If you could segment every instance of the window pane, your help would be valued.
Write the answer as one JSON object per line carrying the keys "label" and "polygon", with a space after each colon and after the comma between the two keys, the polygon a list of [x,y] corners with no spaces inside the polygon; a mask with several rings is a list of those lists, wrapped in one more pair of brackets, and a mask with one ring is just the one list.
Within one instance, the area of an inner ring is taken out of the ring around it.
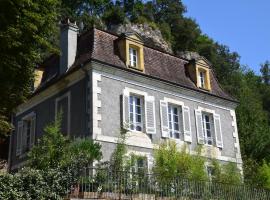
{"label": "window pane", "polygon": [[136,110],[136,114],[141,114],[141,107],[138,107],[137,105]]}
{"label": "window pane", "polygon": [[141,115],[136,115],[136,122],[141,122]]}
{"label": "window pane", "polygon": [[133,104],[130,104],[130,112],[133,113]]}
{"label": "window pane", "polygon": [[174,129],[178,131],[179,131],[179,124],[177,123],[174,124]]}
{"label": "window pane", "polygon": [[174,122],[177,122],[178,124],[178,115],[174,115]]}
{"label": "window pane", "polygon": [[141,99],[136,97],[136,105],[141,105]]}

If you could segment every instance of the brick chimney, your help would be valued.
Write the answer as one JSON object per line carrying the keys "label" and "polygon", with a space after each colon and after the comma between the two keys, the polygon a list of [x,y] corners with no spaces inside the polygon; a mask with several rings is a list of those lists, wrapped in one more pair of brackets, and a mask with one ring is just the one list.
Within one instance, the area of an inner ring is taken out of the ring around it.
{"label": "brick chimney", "polygon": [[71,20],[67,19],[63,21],[61,21],[60,29],[61,27],[60,44],[61,55],[60,58],[60,74],[64,74],[74,62],[76,57],[77,49],[77,42],[78,30],[79,30],[76,24],[76,22],[71,22],[69,21]]}

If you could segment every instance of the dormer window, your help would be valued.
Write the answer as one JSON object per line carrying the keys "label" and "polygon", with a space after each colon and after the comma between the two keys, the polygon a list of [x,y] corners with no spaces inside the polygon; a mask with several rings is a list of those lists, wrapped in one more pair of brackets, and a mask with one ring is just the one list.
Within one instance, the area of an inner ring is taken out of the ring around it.
{"label": "dormer window", "polygon": [[204,57],[200,57],[190,61],[187,65],[186,68],[187,71],[189,76],[196,86],[201,89],[211,91],[211,79],[210,77],[211,65]]}
{"label": "dormer window", "polygon": [[201,70],[199,72],[198,83],[200,88],[206,88],[206,83],[205,85],[206,81],[206,72]]}
{"label": "dormer window", "polygon": [[138,66],[138,52],[135,48],[131,47],[129,47],[129,65],[132,67],[137,68]]}
{"label": "dormer window", "polygon": [[120,39],[119,37],[118,46],[121,59],[125,62],[127,68],[138,71],[143,72],[144,72],[144,47],[142,39],[138,34],[134,33],[124,33]]}

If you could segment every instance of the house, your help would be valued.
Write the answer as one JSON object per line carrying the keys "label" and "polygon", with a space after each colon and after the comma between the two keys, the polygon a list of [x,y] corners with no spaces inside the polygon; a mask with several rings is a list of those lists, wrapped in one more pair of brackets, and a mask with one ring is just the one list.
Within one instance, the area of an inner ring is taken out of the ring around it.
{"label": "house", "polygon": [[14,171],[25,163],[27,151],[37,142],[37,138],[42,136],[44,127],[53,120],[61,110],[62,116],[62,132],[72,137],[89,137],[102,144],[103,159],[108,160],[116,145],[120,130],[124,126],[128,128],[127,144],[130,153],[144,155],[147,159],[147,164],[150,169],[153,164],[152,149],[163,140],[170,139],[175,140],[179,146],[186,144],[190,153],[194,153],[198,145],[203,145],[203,157],[219,159],[221,163],[234,162],[242,171],[242,161],[240,151],[235,111],[238,102],[225,92],[218,83],[211,65],[205,58],[200,56],[184,58],[178,57],[153,47],[142,39],[138,34],[130,32],[119,35],[95,28],[78,36],[78,30],[77,25],[68,21],[61,26],[61,56],[53,55],[44,61],[36,70],[35,90],[31,98],[26,102],[18,107],[13,119],[16,127],[10,141],[9,168]]}

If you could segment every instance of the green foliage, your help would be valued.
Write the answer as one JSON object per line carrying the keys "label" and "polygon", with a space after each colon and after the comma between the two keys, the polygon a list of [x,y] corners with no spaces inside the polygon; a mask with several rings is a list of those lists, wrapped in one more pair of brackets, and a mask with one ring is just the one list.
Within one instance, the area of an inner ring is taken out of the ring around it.
{"label": "green foliage", "polygon": [[198,151],[197,155],[190,155],[187,151],[186,147],[184,147],[179,151],[177,144],[173,141],[168,141],[161,143],[159,147],[154,151],[154,156],[155,164],[153,168],[153,172],[157,175],[158,178],[161,183],[165,182],[169,182],[175,179],[175,177],[183,178],[187,178],[195,180],[206,180],[207,177],[204,166],[205,161],[203,157],[200,156],[200,152]]}
{"label": "green foliage", "polygon": [[25,168],[13,175],[11,174],[0,175],[0,199],[11,200],[15,199],[18,200],[37,200],[35,199],[45,200],[49,199],[54,200],[60,200],[65,193],[68,182],[67,175],[55,169],[50,169],[45,171],[43,170],[38,170],[29,168]]}
{"label": "green foliage", "polygon": [[44,128],[45,133],[36,146],[33,147],[28,155],[27,167],[21,170],[14,175],[8,174],[0,175],[0,199],[11,199],[34,200],[38,199],[43,200],[49,199],[54,200],[62,199],[65,194],[67,189],[76,184],[84,167],[88,167],[93,161],[101,159],[102,155],[100,149],[101,148],[100,144],[96,143],[89,139],[76,139],[72,141],[62,135],[60,128],[61,120],[58,119]]}
{"label": "green foliage", "polygon": [[4,51],[1,51],[0,58],[0,114],[1,118],[0,129],[0,135],[6,135],[9,130],[6,124],[13,110],[19,103],[23,102],[30,92],[32,84],[34,67],[36,66],[37,62],[41,61],[41,56],[44,51],[54,52],[57,50],[50,42],[49,38],[54,34],[56,29],[57,9],[59,5],[59,0],[46,0],[42,1],[32,0],[2,0],[0,3],[0,19],[1,23],[0,30],[0,44]]}
{"label": "green foliage", "polygon": [[257,179],[259,183],[259,185],[264,187],[268,189],[270,189],[270,164],[265,161],[264,160],[262,164],[258,169],[258,175]]}
{"label": "green foliage", "polygon": [[100,160],[102,156],[100,149],[101,149],[100,144],[96,143],[89,139],[82,139],[78,138],[72,141],[67,138],[63,136],[60,130],[61,119],[58,118],[56,121],[48,125],[44,129],[45,133],[41,139],[39,140],[37,145],[32,148],[28,155],[28,166],[32,168],[44,170],[54,168],[67,169],[68,167],[71,171],[74,167],[78,169],[85,167],[91,164],[95,160]]}
{"label": "green foliage", "polygon": [[56,121],[48,125],[44,128],[44,132],[45,132],[42,138],[38,140],[38,144],[34,146],[31,150],[28,155],[29,159],[28,163],[29,167],[39,169],[46,169],[59,167],[62,162],[66,162],[63,159],[67,152],[66,150],[69,143],[68,139],[63,136],[60,131],[60,127],[61,121],[62,120],[58,119]]}
{"label": "green foliage", "polygon": [[127,149],[125,141],[126,143],[126,136],[127,130],[124,128],[123,127],[120,131],[120,133],[116,147],[114,151],[111,156],[110,164],[110,168],[111,168],[113,172],[122,171],[125,169],[126,160],[128,159],[126,157]]}
{"label": "green foliage", "polygon": [[240,172],[235,163],[232,163],[230,162],[226,164],[221,164],[216,160],[212,160],[213,172],[212,177],[211,177],[214,182],[216,182],[233,185],[240,185],[242,182],[242,176]]}

